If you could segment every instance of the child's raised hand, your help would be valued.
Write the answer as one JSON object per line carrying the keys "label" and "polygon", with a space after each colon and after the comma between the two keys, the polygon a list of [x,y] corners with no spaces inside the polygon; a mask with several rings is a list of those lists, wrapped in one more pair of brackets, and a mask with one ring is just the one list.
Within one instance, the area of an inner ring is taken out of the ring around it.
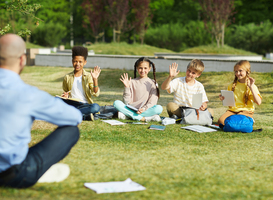
{"label": "child's raised hand", "polygon": [[91,68],[91,75],[93,79],[97,79],[99,76],[101,71],[100,67],[96,66],[95,65],[94,70],[93,72]]}
{"label": "child's raised hand", "polygon": [[179,69],[177,72],[178,64],[174,63],[171,63],[173,64],[169,66],[169,76],[173,78],[174,77],[181,71]]}
{"label": "child's raised hand", "polygon": [[130,87],[131,77],[128,79],[128,74],[126,73],[127,74],[124,73],[123,77],[122,74],[120,79],[123,83],[125,87]]}
{"label": "child's raised hand", "polygon": [[224,95],[223,97],[220,93],[219,98],[222,102],[225,98],[224,97]]}
{"label": "child's raised hand", "polygon": [[255,81],[255,79],[250,77],[249,78],[247,82],[247,86],[250,87],[252,87],[254,85]]}

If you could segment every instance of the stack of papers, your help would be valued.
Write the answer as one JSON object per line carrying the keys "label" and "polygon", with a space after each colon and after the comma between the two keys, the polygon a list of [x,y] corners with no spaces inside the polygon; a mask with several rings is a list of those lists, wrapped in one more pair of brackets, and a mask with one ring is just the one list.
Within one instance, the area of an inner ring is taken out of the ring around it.
{"label": "stack of papers", "polygon": [[190,125],[192,126],[181,127],[181,128],[197,132],[201,133],[208,132],[213,132],[218,130],[214,129],[198,125]]}
{"label": "stack of papers", "polygon": [[127,192],[138,191],[145,190],[146,188],[139,184],[135,182],[134,182],[129,178],[124,181],[109,182],[95,183],[84,183],[84,186],[94,191],[99,194],[102,193],[110,193]]}
{"label": "stack of papers", "polygon": [[126,124],[117,120],[102,120],[102,121],[111,125],[123,125]]}

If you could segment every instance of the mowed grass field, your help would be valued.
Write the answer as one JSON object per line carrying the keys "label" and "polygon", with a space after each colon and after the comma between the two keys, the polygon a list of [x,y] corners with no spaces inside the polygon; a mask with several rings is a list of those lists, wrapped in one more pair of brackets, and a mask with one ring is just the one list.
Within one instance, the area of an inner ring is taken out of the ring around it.
{"label": "mowed grass field", "polygon": [[[263,132],[249,133],[232,133],[220,131],[208,133],[201,133],[193,132],[182,129],[180,124],[168,125],[164,131],[159,131],[147,129],[152,124],[161,124],[157,122],[152,122],[146,125],[136,125],[128,124],[121,126],[111,126],[98,120],[93,122],[84,121],[79,126],[81,133],[80,140],[65,159],[60,162],[70,165],[71,174],[65,181],[58,183],[43,184],[39,183],[28,189],[17,190],[19,189],[0,188],[0,199],[66,199],[94,199],[98,200],[119,199],[209,199],[273,199],[273,154],[272,150],[273,138],[272,118],[273,98],[273,73],[252,73],[263,98],[262,105],[256,107],[254,129],[263,128]],[[24,81],[54,95],[62,94],[62,80],[64,75],[72,70],[72,68],[50,67],[26,67],[21,76]],[[222,105],[218,97],[221,89],[226,89],[227,85],[233,80],[233,73],[227,72],[205,72],[198,79],[205,87],[209,101],[209,107],[214,109],[215,116],[214,123],[226,109]],[[111,105],[117,99],[122,100],[123,85],[119,78],[122,73],[127,72],[133,77],[133,71],[103,69],[99,81],[101,95],[94,101],[100,105]],[[120,181],[125,180],[129,178],[147,188],[145,191],[122,193],[98,194],[84,187],[84,182],[97,182]],[[38,142],[57,127],[42,121],[37,121],[33,124],[31,146]],[[160,90],[161,96],[158,103],[164,107],[162,116],[167,116],[166,104],[174,98],[165,91]],[[157,73],[157,79],[160,86],[169,73]],[[185,72],[178,75],[184,76]],[[126,122],[131,120],[122,120]]]}

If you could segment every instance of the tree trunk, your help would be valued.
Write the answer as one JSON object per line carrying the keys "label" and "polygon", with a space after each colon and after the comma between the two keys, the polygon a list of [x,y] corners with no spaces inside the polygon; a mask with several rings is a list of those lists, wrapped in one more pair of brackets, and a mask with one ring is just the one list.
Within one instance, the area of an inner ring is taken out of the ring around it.
{"label": "tree trunk", "polygon": [[222,32],[221,30],[222,36],[222,48],[224,45],[224,40],[225,28],[225,24],[223,24],[222,27]]}

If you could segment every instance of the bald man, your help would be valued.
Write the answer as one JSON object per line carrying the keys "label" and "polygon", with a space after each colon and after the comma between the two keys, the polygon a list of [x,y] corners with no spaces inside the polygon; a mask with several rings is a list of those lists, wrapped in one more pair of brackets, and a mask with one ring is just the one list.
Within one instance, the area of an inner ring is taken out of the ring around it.
{"label": "bald man", "polygon": [[[73,107],[68,105],[61,100],[50,95],[45,92],[24,83],[21,79],[19,75],[22,71],[26,62],[25,47],[25,43],[21,37],[13,34],[6,34],[0,38],[0,132],[0,186],[4,186],[18,188],[24,188],[32,186],[39,180],[44,179],[39,182],[53,182],[65,179],[69,174],[69,168],[56,173],[56,170],[60,170],[61,164],[55,164],[66,156],[79,139],[79,132],[77,125],[82,121],[82,113]],[[31,128],[32,124],[35,119],[43,120],[54,124],[59,127],[37,144],[29,148],[28,145],[31,140]],[[67,173],[60,177],[64,170]],[[52,176],[55,169],[55,177]]]}

